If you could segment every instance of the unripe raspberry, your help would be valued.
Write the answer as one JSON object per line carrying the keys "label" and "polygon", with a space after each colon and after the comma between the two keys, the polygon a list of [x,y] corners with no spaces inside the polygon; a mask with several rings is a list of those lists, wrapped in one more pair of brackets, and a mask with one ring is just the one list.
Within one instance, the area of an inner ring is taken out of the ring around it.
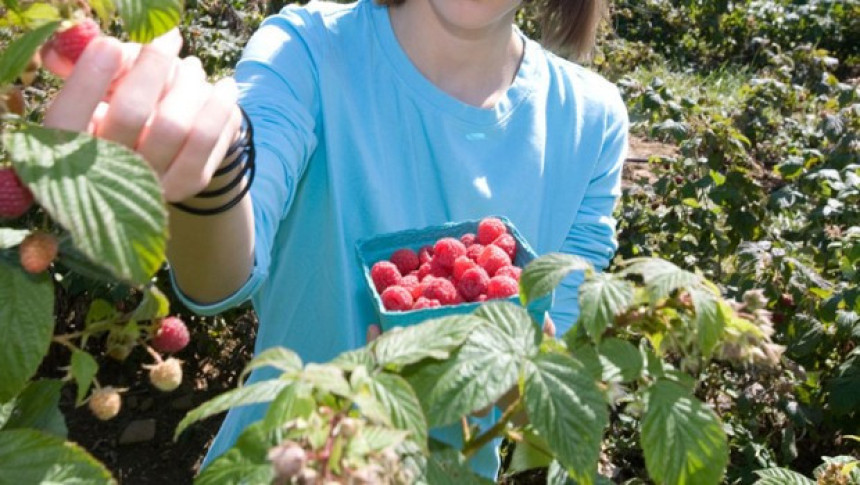
{"label": "unripe raspberry", "polygon": [[390,260],[398,269],[401,275],[406,275],[410,272],[417,269],[420,265],[418,256],[412,249],[404,248],[394,252],[390,258]]}
{"label": "unripe raspberry", "polygon": [[467,233],[463,235],[462,235],[460,239],[460,242],[467,248],[474,244],[476,244],[475,243],[477,239],[476,235],[472,233]]}
{"label": "unripe raspberry", "polygon": [[95,38],[100,35],[100,27],[95,21],[89,18],[85,18],[71,23],[55,33],[52,40],[53,48],[60,55],[75,64],[89,43]]}
{"label": "unripe raspberry", "polygon": [[459,240],[449,237],[438,239],[434,247],[434,261],[438,261],[441,265],[449,268],[453,266],[454,262],[458,257],[466,254],[466,247]]}
{"label": "unripe raspberry", "polygon": [[305,450],[297,443],[292,441],[288,441],[269,450],[267,457],[271,462],[277,477],[290,483],[289,480],[299,475],[307,461],[307,456]]}
{"label": "unripe raspberry", "polygon": [[479,222],[477,233],[477,242],[483,245],[488,245],[490,244],[503,234],[507,233],[507,229],[503,222],[496,218],[485,218]]}
{"label": "unripe raspberry", "polygon": [[307,467],[302,469],[296,478],[296,483],[299,485],[318,485],[318,474],[314,468]]}
{"label": "unripe raspberry", "polygon": [[162,319],[151,341],[152,346],[160,352],[167,353],[178,352],[185,348],[188,344],[190,340],[189,332],[184,322],[178,317],[173,316]]}
{"label": "unripe raspberry", "polygon": [[161,362],[145,367],[149,369],[149,378],[151,383],[160,390],[166,392],[170,392],[178,388],[182,381],[183,375],[180,361],[174,358],[169,358]]}
{"label": "unripe raspberry", "polygon": [[22,183],[13,169],[8,168],[0,168],[0,218],[14,219],[19,217],[26,213],[33,204],[33,196],[29,189]]}
{"label": "unripe raspberry", "polygon": [[128,326],[116,327],[112,328],[108,334],[106,345],[106,353],[112,358],[118,361],[124,361],[130,354],[136,345],[139,337],[139,333],[136,326]]}
{"label": "unripe raspberry", "polygon": [[464,255],[457,258],[454,263],[453,270],[453,275],[456,280],[460,280],[465,272],[470,269],[477,267],[477,264],[473,261],[468,257],[468,256]]}
{"label": "unripe raspberry", "polygon": [[513,262],[514,258],[515,260],[517,246],[515,238],[509,234],[503,234],[491,243],[499,247],[505,251]]}
{"label": "unripe raspberry", "polygon": [[506,298],[518,294],[518,283],[513,279],[506,276],[493,276],[490,280],[487,286],[487,299]]}
{"label": "unripe raspberry", "polygon": [[21,243],[19,250],[20,262],[25,271],[32,274],[37,274],[47,270],[50,265],[57,256],[59,245],[57,238],[53,234],[37,231],[28,235]]}
{"label": "unripe raspberry", "polygon": [[106,421],[111,419],[119,414],[121,407],[121,398],[117,389],[110,387],[106,387],[93,390],[88,402],[88,406],[90,410],[99,420]]}
{"label": "unripe raspberry", "polygon": [[378,293],[381,294],[384,290],[390,286],[399,284],[401,277],[401,275],[396,265],[388,261],[379,261],[371,267],[371,277]]}
{"label": "unripe raspberry", "polygon": [[510,265],[508,266],[503,266],[497,270],[494,276],[507,276],[513,278],[514,280],[519,281],[522,271],[522,269],[516,266]]}
{"label": "unripe raspberry", "polygon": [[384,308],[389,311],[407,311],[412,309],[413,299],[411,291],[401,286],[396,285],[386,288],[382,293],[381,298]]}
{"label": "unripe raspberry", "polygon": [[477,264],[485,269],[490,277],[494,276],[497,270],[502,267],[512,265],[511,260],[505,251],[494,245],[488,245],[483,250],[478,258]]}
{"label": "unripe raspberry", "polygon": [[473,301],[481,294],[486,292],[488,284],[490,280],[489,276],[483,268],[477,266],[464,272],[463,277],[458,281],[457,288],[460,294],[468,301]]}
{"label": "unripe raspberry", "polygon": [[356,435],[360,427],[360,422],[354,418],[346,417],[341,420],[339,424],[340,435],[341,435],[347,438],[350,438]]}

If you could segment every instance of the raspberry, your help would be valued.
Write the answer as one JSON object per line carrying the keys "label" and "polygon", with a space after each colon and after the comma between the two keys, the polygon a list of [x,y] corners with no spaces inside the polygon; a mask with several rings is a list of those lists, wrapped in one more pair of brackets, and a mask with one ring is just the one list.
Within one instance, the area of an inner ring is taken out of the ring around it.
{"label": "raspberry", "polygon": [[89,18],[75,22],[55,33],[52,40],[53,47],[59,55],[75,64],[89,43],[100,34],[100,27],[95,21]]}
{"label": "raspberry", "polygon": [[443,264],[434,256],[431,260],[429,264],[430,266],[430,270],[429,274],[433,276],[442,278],[446,278],[451,275],[451,267]]}
{"label": "raspberry", "polygon": [[474,261],[477,262],[478,258],[483,250],[485,246],[477,243],[475,243],[467,248],[467,256]]}
{"label": "raspberry", "polygon": [[168,392],[175,390],[181,384],[183,375],[180,361],[174,358],[169,358],[154,365],[144,366],[149,369],[149,379],[152,384],[161,391]]}
{"label": "raspberry", "polygon": [[405,276],[401,280],[400,285],[411,293],[413,297],[413,299],[418,297],[421,293],[419,280],[417,276],[411,273]]}
{"label": "raspberry", "polygon": [[154,348],[160,352],[167,353],[178,352],[185,348],[188,344],[190,339],[189,332],[184,322],[179,318],[174,316],[165,318],[161,320],[160,324],[153,337],[151,343]]}
{"label": "raspberry", "polygon": [[517,246],[515,238],[509,234],[503,234],[493,241],[492,244],[499,247],[505,251],[513,262],[514,258],[515,260]]}
{"label": "raspberry", "polygon": [[396,265],[388,261],[380,261],[373,265],[371,269],[371,277],[374,283],[377,292],[381,294],[387,287],[398,284],[400,283],[401,275]]}
{"label": "raspberry", "polygon": [[0,218],[4,218],[13,219],[21,216],[27,212],[33,203],[33,196],[29,189],[22,183],[13,169],[9,168],[0,168]]}
{"label": "raspberry", "polygon": [[118,415],[120,411],[122,402],[118,390],[110,387],[99,388],[94,390],[89,399],[88,406],[90,410],[99,420],[106,421],[111,419]]}
{"label": "raspberry", "polygon": [[419,259],[419,264],[429,263],[433,255],[433,246],[428,245],[421,248],[418,253]]}
{"label": "raspberry", "polygon": [[21,243],[19,249],[20,264],[28,273],[37,274],[45,271],[56,257],[58,252],[58,241],[54,235],[45,232],[35,231],[27,236]]}
{"label": "raspberry", "polygon": [[431,264],[429,261],[425,263],[422,263],[418,270],[418,277],[419,281],[423,281],[427,276],[431,274]]}
{"label": "raspberry", "polygon": [[485,245],[491,244],[494,241],[500,236],[507,233],[507,229],[503,222],[496,218],[485,218],[479,222],[477,233],[477,239],[480,244]]}
{"label": "raspberry", "polygon": [[443,266],[450,268],[454,265],[454,262],[458,257],[466,254],[466,247],[458,239],[447,237],[438,240],[434,247],[434,255],[433,259]]}
{"label": "raspberry", "polygon": [[472,233],[467,233],[463,235],[462,235],[460,239],[460,241],[463,245],[467,247],[467,248],[476,243],[476,235]]}
{"label": "raspberry", "polygon": [[474,301],[477,302],[483,302],[487,301],[488,298],[486,294],[481,294],[476,297]]}
{"label": "raspberry", "polygon": [[443,305],[449,305],[454,303],[457,299],[457,291],[453,284],[449,280],[442,278],[434,278],[434,279],[426,283],[423,291],[423,295],[425,298],[438,300]]}
{"label": "raspberry", "polygon": [[290,440],[268,450],[267,459],[272,462],[273,468],[277,477],[282,480],[277,483],[292,483],[291,479],[299,474],[304,467],[307,460],[307,455],[304,449],[297,443]]}
{"label": "raspberry", "polygon": [[507,266],[503,266],[497,270],[494,276],[507,276],[517,281],[519,281],[522,271],[522,269],[516,266],[511,265]]}
{"label": "raspberry", "polygon": [[390,311],[407,311],[411,309],[413,304],[413,297],[411,291],[401,286],[394,285],[387,288],[382,293],[381,298],[384,308]]}
{"label": "raspberry", "polygon": [[457,284],[457,288],[462,296],[468,301],[474,301],[478,296],[486,291],[490,279],[487,273],[483,268],[477,266],[467,270]]}
{"label": "raspberry", "polygon": [[477,261],[478,265],[485,269],[490,276],[494,276],[497,270],[502,267],[511,265],[511,261],[507,253],[496,245],[487,245],[483,250],[479,256]]}
{"label": "raspberry", "polygon": [[518,294],[518,284],[514,279],[507,276],[494,276],[489,281],[487,288],[487,299],[505,298]]}
{"label": "raspberry", "polygon": [[412,308],[413,310],[429,308],[436,308],[441,307],[441,303],[437,300],[433,299],[429,299],[422,296],[417,299],[414,304]]}
{"label": "raspberry", "polygon": [[406,248],[395,251],[392,255],[389,260],[396,265],[401,275],[405,275],[419,267],[419,257],[413,250]]}
{"label": "raspberry", "polygon": [[465,272],[470,269],[478,266],[474,261],[472,261],[468,256],[464,255],[457,258],[454,263],[453,270],[453,275],[456,280],[460,280]]}

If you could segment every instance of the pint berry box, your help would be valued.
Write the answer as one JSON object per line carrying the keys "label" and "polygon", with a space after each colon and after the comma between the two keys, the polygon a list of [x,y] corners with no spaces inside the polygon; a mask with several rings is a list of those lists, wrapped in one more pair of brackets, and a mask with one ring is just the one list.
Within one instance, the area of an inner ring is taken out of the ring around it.
{"label": "pint berry box", "polygon": [[[429,319],[458,314],[471,314],[485,301],[506,300],[519,305],[518,282],[520,271],[538,255],[507,218],[495,216],[479,220],[471,220],[402,231],[374,236],[360,241],[356,245],[357,255],[365,277],[367,288],[383,330],[417,324]],[[549,294],[532,302],[527,309],[536,322],[542,322],[544,313],[550,309],[553,294]]]}

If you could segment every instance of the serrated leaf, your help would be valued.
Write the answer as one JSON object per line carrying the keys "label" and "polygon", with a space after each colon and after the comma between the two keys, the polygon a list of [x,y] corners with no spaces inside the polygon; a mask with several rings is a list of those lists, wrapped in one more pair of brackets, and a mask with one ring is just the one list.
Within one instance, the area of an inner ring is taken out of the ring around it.
{"label": "serrated leaf", "polygon": [[26,68],[30,60],[38,50],[47,40],[59,26],[59,22],[49,22],[31,31],[25,33],[8,45],[0,54],[0,85],[10,84],[16,80]]}
{"label": "serrated leaf", "polygon": [[394,448],[407,439],[408,433],[407,431],[377,426],[368,425],[361,428],[359,434],[350,441],[349,445],[351,454],[359,456],[364,456],[371,453],[377,453],[389,448]]}
{"label": "serrated leaf", "polygon": [[18,394],[27,384],[28,380],[34,375],[47,352],[50,344],[54,326],[53,310],[54,306],[54,289],[48,274],[28,275],[22,271],[0,263],[0,333],[3,337],[0,341],[0,367],[2,374],[0,381],[0,402],[8,401]]}
{"label": "serrated leaf", "polygon": [[695,310],[695,318],[698,344],[703,356],[707,359],[710,358],[714,350],[722,338],[725,327],[726,317],[722,307],[722,303],[711,293],[706,291],[694,289],[690,293]]}
{"label": "serrated leaf", "polygon": [[143,289],[144,295],[140,303],[134,311],[129,319],[137,321],[158,319],[168,316],[170,311],[170,305],[169,301],[159,288],[153,285],[148,285]]}
{"label": "serrated leaf", "polygon": [[760,478],[756,481],[754,485],[815,485],[816,482],[796,472],[782,468],[768,468],[770,469],[755,470],[755,472]]}
{"label": "serrated leaf", "polygon": [[97,363],[93,357],[88,353],[83,351],[75,350],[72,355],[70,371],[75,380],[77,385],[76,406],[80,406],[83,402],[88,392],[93,380],[99,368]]}
{"label": "serrated leaf", "polygon": [[294,352],[288,349],[281,347],[274,347],[265,350],[252,359],[245,368],[240,375],[239,382],[243,382],[245,377],[253,370],[265,367],[272,367],[283,372],[299,372],[302,368],[302,362],[300,357]]}
{"label": "serrated leaf", "polygon": [[176,27],[180,21],[183,5],[182,0],[116,0],[115,5],[124,23],[125,30],[133,42],[146,43]]}
{"label": "serrated leaf", "polygon": [[459,452],[453,449],[448,448],[440,451],[434,451],[427,460],[426,479],[428,485],[449,485],[453,484],[462,485],[490,485],[494,482],[474,474],[469,467],[465,460]]}
{"label": "serrated leaf", "polygon": [[635,380],[640,377],[643,369],[643,357],[639,350],[629,342],[615,338],[610,338],[601,342],[598,348],[602,370],[602,380],[608,382],[629,382]]}
{"label": "serrated leaf", "polygon": [[406,327],[398,327],[381,335],[370,347],[380,366],[405,366],[427,358],[438,359],[444,359],[448,357],[451,351],[457,348],[476,327],[486,323],[472,315],[456,315],[432,320],[417,325]]}
{"label": "serrated leaf", "polygon": [[698,287],[705,287],[702,278],[698,275],[682,269],[668,261],[655,258],[639,258],[625,262],[626,268],[619,274],[624,276],[632,274],[637,274],[641,276],[648,290],[650,300],[653,304],[670,296],[674,291],[682,288],[687,289]]}
{"label": "serrated leaf", "polygon": [[275,399],[281,391],[293,382],[282,380],[266,380],[235,389],[219,395],[188,412],[178,425],[174,434],[174,440],[191,424],[227,410],[233,408],[254,404],[269,402]]}
{"label": "serrated leaf", "polygon": [[542,337],[538,327],[533,323],[527,309],[507,301],[489,302],[482,305],[474,312],[475,316],[485,319],[503,331],[514,343],[518,350],[518,354],[525,357],[537,354]]}
{"label": "serrated leaf", "polygon": [[513,474],[536,468],[545,468],[554,462],[554,456],[549,446],[544,439],[529,428],[523,430],[523,439],[515,443],[513,452],[509,463],[505,469],[506,474]]}
{"label": "serrated leaf", "polygon": [[61,264],[78,275],[87,278],[97,281],[112,283],[116,282],[117,277],[107,269],[93,262],[79,250],[75,247],[70,235],[66,234],[60,237],[60,242],[58,259]]}
{"label": "serrated leaf", "polygon": [[559,461],[567,467],[577,481],[583,484],[593,484],[596,476],[597,465],[603,433],[609,422],[608,408],[604,395],[582,366],[569,357],[558,354],[541,354],[527,363],[525,373],[524,404],[530,422],[551,447]]}
{"label": "serrated leaf", "polygon": [[312,397],[310,387],[298,382],[289,385],[282,390],[272,402],[269,406],[262,424],[263,429],[267,431],[278,429],[286,423],[297,418],[307,418],[316,408],[316,403]]}
{"label": "serrated leaf", "polygon": [[351,392],[349,396],[358,407],[365,418],[372,422],[391,427],[392,423],[391,418],[384,406],[380,403],[372,389],[372,380],[366,368],[360,367],[350,374],[350,380]]}
{"label": "serrated leaf", "polygon": [[259,421],[247,427],[239,437],[235,445],[203,469],[194,481],[194,485],[217,485],[236,484],[251,485],[272,483],[274,479],[274,470],[267,457],[269,448],[277,444],[276,433],[266,431]]}
{"label": "serrated leaf", "polygon": [[495,402],[516,383],[523,360],[522,356],[517,355],[520,350],[517,342],[493,325],[485,325],[476,328],[460,349],[445,361],[426,363],[422,363],[407,379],[419,398],[430,426],[439,426],[458,421],[461,417]]}
{"label": "serrated leaf", "polygon": [[344,352],[335,357],[330,363],[345,371],[350,372],[360,367],[363,367],[369,370],[376,366],[376,362],[372,353],[367,348],[362,348]]}
{"label": "serrated leaf", "polygon": [[0,484],[116,484],[106,468],[80,447],[61,438],[30,429],[0,431]]}
{"label": "serrated leaf", "polygon": [[118,278],[139,285],[145,284],[164,261],[167,236],[167,216],[159,181],[149,166],[139,155],[120,145],[83,134],[49,129],[34,125],[27,125],[18,131],[10,131],[3,134],[3,140],[19,177],[27,184],[42,207],[70,233],[76,247],[91,260],[107,268]]}
{"label": "serrated leaf", "polygon": [[579,292],[580,315],[578,320],[595,342],[599,343],[605,330],[612,325],[616,316],[626,311],[634,301],[634,288],[631,283],[610,274],[597,273],[590,276],[580,285]]}
{"label": "serrated leaf", "polygon": [[45,379],[31,382],[13,402],[11,412],[4,426],[0,418],[0,427],[6,430],[19,429],[33,429],[65,439],[68,432],[64,417],[59,408],[59,404],[63,382],[55,379]]}
{"label": "serrated leaf", "polygon": [[657,483],[704,485],[720,483],[728,461],[728,444],[721,422],[714,412],[677,383],[660,379],[648,391],[647,408],[641,422],[641,443],[649,476]]}
{"label": "serrated leaf", "polygon": [[372,377],[371,390],[376,399],[387,413],[391,422],[396,428],[408,431],[410,434],[409,438],[417,443],[422,449],[426,449],[428,429],[427,421],[423,413],[419,399],[407,381],[399,375],[386,373],[381,373]]}
{"label": "serrated leaf", "polygon": [[311,385],[315,388],[322,391],[348,398],[352,396],[352,389],[343,372],[340,368],[329,364],[319,364],[309,363],[299,376],[300,380]]}
{"label": "serrated leaf", "polygon": [[559,253],[551,253],[537,258],[530,262],[524,269],[520,278],[520,299],[525,307],[536,299],[548,294],[554,290],[567,275],[574,271],[581,270],[587,273],[592,271],[591,264],[582,257]]}

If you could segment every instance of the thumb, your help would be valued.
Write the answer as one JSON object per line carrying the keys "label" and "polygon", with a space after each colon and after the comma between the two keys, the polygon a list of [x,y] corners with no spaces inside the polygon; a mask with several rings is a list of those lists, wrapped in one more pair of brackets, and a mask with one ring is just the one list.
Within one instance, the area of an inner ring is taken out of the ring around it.
{"label": "thumb", "polygon": [[373,341],[381,335],[381,328],[376,324],[372,324],[367,328],[366,338],[367,344]]}

